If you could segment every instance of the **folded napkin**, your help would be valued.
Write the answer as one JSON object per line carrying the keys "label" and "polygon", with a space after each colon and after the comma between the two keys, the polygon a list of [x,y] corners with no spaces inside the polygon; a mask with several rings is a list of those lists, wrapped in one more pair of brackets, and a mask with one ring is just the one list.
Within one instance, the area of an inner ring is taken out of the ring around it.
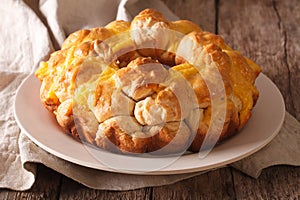
{"label": "folded napkin", "polygon": [[[43,23],[33,10],[28,7],[23,1],[4,0],[0,9],[0,42],[4,48],[0,48],[0,164],[0,187],[21,190],[29,189],[35,181],[36,169],[36,163],[41,163],[91,188],[110,190],[125,190],[169,184],[201,174],[206,172],[200,172],[175,175],[146,176],[142,175],[132,175],[109,172],[87,168],[68,162],[48,153],[37,146],[18,128],[13,115],[13,103],[17,88],[26,76],[36,70],[39,62],[48,56],[58,46],[54,44],[61,45],[67,34],[79,29],[101,26],[115,19],[129,20],[141,10],[147,7],[155,8],[163,13],[170,20],[178,19],[164,4],[157,0],[145,1],[132,0],[112,1],[100,0],[96,2],[81,0],[76,1],[66,0],[40,0],[39,11],[46,19]],[[300,162],[299,156],[300,150],[300,123],[287,112],[282,129],[272,142],[258,152],[244,159],[230,165],[253,177],[258,177],[262,169],[273,165],[284,164],[299,166]]]}

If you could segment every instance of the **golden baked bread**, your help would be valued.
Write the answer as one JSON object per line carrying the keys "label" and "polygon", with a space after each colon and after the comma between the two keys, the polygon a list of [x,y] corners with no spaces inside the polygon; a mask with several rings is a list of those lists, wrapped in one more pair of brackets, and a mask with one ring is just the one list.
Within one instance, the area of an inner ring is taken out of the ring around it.
{"label": "golden baked bread", "polygon": [[138,14],[132,22],[114,21],[104,27],[80,30],[68,36],[62,46],[61,50],[52,53],[49,60],[41,63],[35,75],[41,80],[40,98],[45,107],[56,116],[58,124],[67,132],[78,138],[101,148],[116,152],[135,153],[155,152],[162,153],[174,153],[188,150],[198,152],[206,139],[205,145],[212,145],[216,142],[220,142],[236,133],[244,127],[251,115],[251,111],[257,100],[259,93],[254,83],[261,70],[259,66],[228,46],[221,37],[212,33],[202,31],[200,27],[190,21],[182,20],[171,22],[166,20],[161,13],[150,9],[146,9]]}

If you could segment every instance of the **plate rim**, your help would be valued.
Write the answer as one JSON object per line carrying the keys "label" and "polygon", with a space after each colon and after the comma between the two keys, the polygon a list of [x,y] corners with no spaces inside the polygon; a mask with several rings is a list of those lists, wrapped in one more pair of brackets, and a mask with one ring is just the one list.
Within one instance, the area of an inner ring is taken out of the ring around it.
{"label": "plate rim", "polygon": [[[53,155],[57,157],[75,164],[94,169],[112,172],[123,173],[127,174],[150,175],[166,175],[177,174],[190,173],[208,170],[224,166],[242,159],[251,155],[263,148],[266,145],[271,142],[274,138],[279,132],[283,124],[285,116],[285,106],[283,97],[281,93],[275,84],[265,75],[262,72],[257,79],[258,82],[261,78],[262,80],[267,82],[272,88],[276,94],[281,106],[281,112],[280,122],[276,128],[265,141],[255,148],[239,156],[219,162],[210,165],[194,167],[182,169],[168,169],[175,163],[180,161],[181,157],[169,166],[158,171],[142,172],[138,171],[118,170],[110,168],[102,164],[99,167],[99,160],[97,165],[95,165],[90,162],[83,161],[56,151],[41,142],[32,135],[24,125],[19,115],[18,110],[18,100],[20,100],[20,95],[22,91],[29,82],[33,79],[38,79],[32,73],[24,79],[18,88],[16,92],[14,104],[14,114],[16,121],[18,125],[23,131],[27,137],[41,148]],[[77,141],[78,144],[83,145],[79,142]],[[68,138],[71,140],[73,138]],[[226,140],[224,143],[228,142]],[[190,156],[189,154],[185,156]],[[95,158],[92,159],[96,160]]]}

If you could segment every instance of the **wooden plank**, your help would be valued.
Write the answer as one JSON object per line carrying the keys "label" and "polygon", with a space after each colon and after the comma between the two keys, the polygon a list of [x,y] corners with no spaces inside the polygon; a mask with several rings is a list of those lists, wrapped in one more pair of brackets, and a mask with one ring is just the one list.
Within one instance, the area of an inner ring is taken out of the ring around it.
{"label": "wooden plank", "polygon": [[21,192],[19,191],[14,191],[5,189],[1,190],[0,191],[0,199],[26,199],[30,200],[39,199],[47,199],[51,200],[52,199],[54,200],[58,198],[58,196],[60,189],[60,183],[61,175],[58,173],[44,166],[39,164],[38,166],[37,173],[37,177],[36,181],[33,186],[30,190]]}
{"label": "wooden plank", "polygon": [[176,15],[182,19],[185,19],[190,20],[197,24],[201,26],[203,30],[213,32],[215,32],[216,18],[216,13],[215,2],[211,0],[210,1],[204,0],[175,0],[177,1],[171,0],[163,0],[163,1]]}
{"label": "wooden plank", "polygon": [[238,170],[233,170],[233,174],[236,194],[237,199],[300,199],[300,168],[289,166],[275,166],[264,170],[258,179],[254,179],[250,177],[243,175]]}
{"label": "wooden plank", "polygon": [[153,188],[153,192],[152,196],[154,200],[177,199],[235,199],[235,195],[233,185],[231,173],[229,168],[223,168],[195,177],[170,185],[158,187]]}
{"label": "wooden plank", "polygon": [[280,90],[284,97],[287,109],[291,114],[295,115],[295,112],[291,95],[291,90],[289,82],[290,72],[286,62],[285,43],[285,36],[280,27],[280,22],[272,0],[254,0],[250,1],[246,0],[241,0],[237,1],[233,0],[220,0],[219,5],[218,31],[233,48],[239,50],[241,53],[257,62],[262,68],[264,73],[273,80]]}
{"label": "wooden plank", "polygon": [[278,1],[274,1],[274,8],[278,16],[279,23],[279,27],[283,35],[283,38],[285,53],[284,61],[286,66],[288,67],[290,80],[289,81],[290,92],[293,104],[293,108],[295,111],[295,115],[299,121],[300,119],[300,60],[300,0],[290,0],[288,1],[282,0]]}
{"label": "wooden plank", "polygon": [[68,200],[97,199],[113,200],[118,199],[127,199],[132,200],[137,199],[141,199],[145,200],[150,199],[152,190],[151,188],[146,188],[127,191],[113,191],[97,190],[89,188],[86,187],[66,177],[63,177],[62,181],[62,185],[60,193],[59,199],[64,200]]}

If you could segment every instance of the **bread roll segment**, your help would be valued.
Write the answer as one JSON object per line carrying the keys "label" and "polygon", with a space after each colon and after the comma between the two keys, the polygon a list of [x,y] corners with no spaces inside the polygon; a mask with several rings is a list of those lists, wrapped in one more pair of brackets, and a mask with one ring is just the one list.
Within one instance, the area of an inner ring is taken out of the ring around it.
{"label": "bread roll segment", "polygon": [[261,70],[258,65],[231,48],[224,41],[221,36],[203,31],[199,26],[187,20],[171,21],[166,20],[162,14],[154,10],[146,9],[138,14],[132,22],[114,21],[103,27],[99,27],[86,30],[80,30],[69,35],[63,44],[61,50],[52,53],[49,60],[40,63],[39,69],[35,73],[41,82],[40,98],[45,108],[54,114],[58,123],[65,132],[77,138],[103,149],[119,153],[146,153],[163,154],[182,153],[187,150],[198,152],[205,145],[214,145],[237,133],[243,128],[251,116],[251,112],[258,98],[259,93],[254,83]]}

